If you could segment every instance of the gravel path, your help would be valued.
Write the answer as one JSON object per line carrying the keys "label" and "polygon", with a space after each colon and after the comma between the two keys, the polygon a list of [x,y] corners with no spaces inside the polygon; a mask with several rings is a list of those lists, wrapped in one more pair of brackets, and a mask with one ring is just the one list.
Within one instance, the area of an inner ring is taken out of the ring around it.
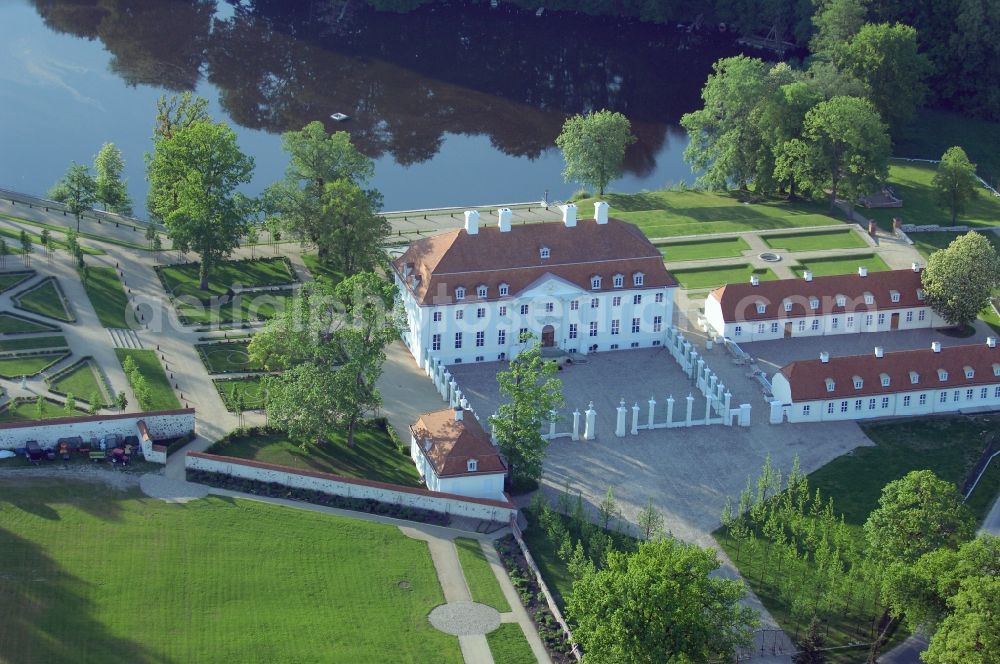
{"label": "gravel path", "polygon": [[428,617],[432,625],[437,629],[446,633],[458,636],[483,635],[496,630],[501,624],[500,614],[494,608],[474,602],[460,601],[447,603],[439,606],[432,610]]}
{"label": "gravel path", "polygon": [[145,495],[172,503],[186,503],[208,496],[209,490],[207,486],[170,478],[157,473],[148,473],[141,476],[139,486]]}
{"label": "gravel path", "polygon": [[140,476],[103,467],[87,465],[73,465],[71,466],[59,466],[24,468],[8,468],[0,469],[0,478],[7,480],[37,478],[48,478],[103,482],[116,489],[124,491],[138,486],[140,482]]}

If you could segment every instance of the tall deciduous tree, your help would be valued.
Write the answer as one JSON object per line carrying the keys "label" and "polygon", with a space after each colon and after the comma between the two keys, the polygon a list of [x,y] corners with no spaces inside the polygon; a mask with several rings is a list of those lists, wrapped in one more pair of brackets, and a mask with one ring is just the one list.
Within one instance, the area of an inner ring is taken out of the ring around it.
{"label": "tall deciduous tree", "polygon": [[207,289],[212,266],[229,255],[238,245],[240,237],[245,233],[249,218],[254,208],[250,200],[236,190],[239,186],[250,181],[255,162],[239,150],[234,131],[224,124],[200,121],[174,130],[170,138],[157,140],[147,165],[150,184],[150,211],[165,223],[174,248],[184,251],[193,251],[200,256],[200,288]]}
{"label": "tall deciduous tree", "polygon": [[989,303],[989,299],[993,291],[1000,283],[1000,256],[986,237],[976,232],[970,232],[953,240],[947,248],[934,252],[930,257],[926,268],[921,275],[921,281],[929,305],[952,325],[965,326],[972,322]]}
{"label": "tall deciduous tree", "polygon": [[887,177],[890,143],[886,128],[869,101],[853,97],[836,97],[813,107],[804,118],[803,139],[809,149],[803,155],[807,162],[797,175],[801,177],[812,177],[811,181],[799,181],[816,195],[830,189],[831,210],[840,196],[852,204],[858,197],[869,193]]}
{"label": "tall deciduous tree", "polygon": [[868,3],[864,0],[819,0],[812,20],[816,31],[810,43],[810,47],[813,53],[828,59],[835,59],[842,48],[865,24]]}
{"label": "tall deciduous tree", "polygon": [[127,190],[127,180],[122,179],[122,173],[124,169],[124,161],[121,151],[112,143],[105,143],[94,159],[96,198],[107,210],[124,215],[132,215],[132,203]]}
{"label": "tall deciduous tree", "polygon": [[497,379],[501,395],[507,399],[489,420],[492,433],[497,440],[501,452],[509,463],[512,483],[520,487],[529,485],[541,478],[543,461],[548,441],[543,438],[540,431],[543,424],[549,420],[551,413],[563,404],[562,382],[554,377],[557,370],[556,364],[542,360],[540,346],[529,334],[521,340],[527,347],[512,360],[507,370],[498,372]]}
{"label": "tall deciduous tree", "polygon": [[79,233],[81,216],[86,211],[92,209],[97,200],[96,194],[97,185],[87,166],[73,163],[64,176],[49,192],[49,197],[65,205],[67,210],[76,217],[76,229]]}
{"label": "tall deciduous tree", "polygon": [[1000,577],[995,574],[993,576],[963,581],[958,592],[948,599],[949,614],[942,622],[940,627],[931,640],[927,651],[920,656],[928,664],[996,664],[1000,658]]}
{"label": "tall deciduous tree", "polygon": [[582,115],[575,115],[566,120],[555,144],[561,149],[566,164],[563,175],[567,182],[575,182],[597,189],[599,195],[603,195],[609,182],[621,176],[626,148],[637,140],[631,133],[631,124],[623,114],[606,110],[602,110]]}
{"label": "tall deciduous tree", "polygon": [[588,570],[575,582],[567,604],[567,612],[574,625],[574,637],[586,652],[588,661],[599,663],[633,664],[718,661],[731,659],[737,647],[748,644],[757,621],[756,612],[740,603],[746,592],[743,582],[719,578],[709,575],[720,566],[714,552],[670,539],[642,542],[635,553],[608,552],[605,568]]}
{"label": "tall deciduous tree", "polygon": [[933,179],[933,183],[939,204],[950,212],[952,223],[956,223],[959,215],[964,212],[969,202],[975,198],[977,191],[976,166],[970,162],[964,150],[958,146],[950,147],[943,155]]}
{"label": "tall deciduous tree", "polygon": [[348,273],[374,269],[379,262],[382,241],[391,229],[380,213],[382,202],[381,194],[367,186],[374,173],[374,162],[355,148],[347,132],[327,133],[321,122],[308,123],[302,130],[288,132],[282,135],[283,150],[290,156],[284,179],[269,186],[264,196],[265,213],[276,220],[289,236],[315,244],[320,260],[333,262],[342,271]]}

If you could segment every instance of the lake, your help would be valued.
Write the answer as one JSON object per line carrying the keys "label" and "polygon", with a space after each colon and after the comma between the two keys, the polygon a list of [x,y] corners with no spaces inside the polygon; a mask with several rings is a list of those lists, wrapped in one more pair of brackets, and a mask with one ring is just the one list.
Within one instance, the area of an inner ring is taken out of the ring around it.
{"label": "lake", "polygon": [[[527,13],[481,5],[427,8],[407,14],[377,13],[361,3],[255,1],[246,5],[210,0],[4,0],[0,5],[4,38],[0,57],[0,187],[43,195],[73,161],[89,164],[103,142],[112,141],[124,151],[131,193],[140,211],[145,197],[143,154],[148,151],[157,97],[190,89],[209,99],[212,116],[232,123],[242,149],[256,159],[255,178],[246,190],[253,195],[282,176],[286,160],[280,148],[280,133],[315,120],[325,121],[328,130],[348,130],[358,148],[376,161],[375,186],[384,193],[386,210],[482,204],[565,198],[578,187],[563,182],[561,156],[553,143],[566,116],[607,107],[629,116],[638,142],[627,153],[624,177],[611,185],[617,191],[639,191],[693,178],[681,155],[688,139],[677,123],[682,114],[699,106],[700,89],[715,59],[738,52],[733,35],[571,15]],[[351,117],[340,124],[329,117],[339,111]]]}

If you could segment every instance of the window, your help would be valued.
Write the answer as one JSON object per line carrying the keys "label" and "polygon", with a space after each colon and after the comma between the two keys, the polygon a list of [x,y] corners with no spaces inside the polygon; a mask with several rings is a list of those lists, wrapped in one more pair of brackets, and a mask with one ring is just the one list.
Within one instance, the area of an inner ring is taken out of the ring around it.
{"label": "window", "polygon": [[546,302],[548,303],[545,303],[545,312],[548,313],[552,313],[554,310],[554,303],[550,302]]}
{"label": "window", "polygon": [[454,340],[454,349],[462,349],[462,332],[456,332]]}
{"label": "window", "polygon": [[483,347],[485,344],[485,331],[477,331],[476,334],[476,347]]}
{"label": "window", "polygon": [[783,304],[785,313],[786,312],[790,312],[792,309],[792,305],[791,301],[786,300]]}
{"label": "window", "polygon": [[758,314],[764,314],[766,310],[766,304],[759,301],[756,305],[756,310]]}
{"label": "window", "polygon": [[827,405],[827,411],[826,409],[827,414],[833,414],[834,412],[834,402],[829,402]]}
{"label": "window", "polygon": [[880,375],[881,381],[881,385],[884,387],[888,387],[890,384],[890,376],[884,373]]}
{"label": "window", "polygon": [[847,316],[846,321],[846,327],[849,328],[853,328],[854,326],[854,316]]}
{"label": "window", "polygon": [[811,322],[811,331],[815,331],[819,330],[819,323],[820,323],[819,319],[813,319]]}
{"label": "window", "polygon": [[802,406],[802,414],[803,416],[807,416],[810,414],[811,406],[808,404]]}
{"label": "window", "polygon": [[572,300],[570,303],[570,310],[574,311],[579,310],[579,301],[577,300]]}
{"label": "window", "polygon": [[523,305],[520,305],[520,314],[523,315],[528,315],[529,311],[529,305],[525,304],[521,304]]}
{"label": "window", "polygon": [[926,318],[926,310],[920,310],[918,313],[918,321],[924,321]]}
{"label": "window", "polygon": [[925,293],[923,289],[918,287],[917,292],[917,299],[921,301],[925,300]]}
{"label": "window", "polygon": [[458,287],[455,291],[455,298],[458,300],[464,300],[466,291],[464,287]]}
{"label": "window", "polygon": [[473,459],[469,459],[467,462],[467,472],[477,472],[477,460]]}
{"label": "window", "polygon": [[633,275],[633,286],[644,286],[644,274],[640,272]]}
{"label": "window", "polygon": [[433,313],[433,321],[438,322],[442,321],[442,312],[440,311],[436,311],[434,312]]}
{"label": "window", "polygon": [[540,254],[540,258],[542,259],[546,259],[550,258],[551,252],[550,254],[550,249],[547,247],[541,247],[539,252]]}
{"label": "window", "polygon": [[503,305],[501,306],[500,306],[498,311],[500,317],[506,317],[507,315],[507,306]]}
{"label": "window", "polygon": [[964,368],[965,376],[967,379],[972,379],[974,376],[974,370],[973,368],[969,366],[965,366]]}
{"label": "window", "polygon": [[857,411],[861,411],[863,402],[861,399],[856,399],[858,400],[855,400],[854,410]]}
{"label": "window", "polygon": [[833,379],[831,378],[826,378],[825,381],[826,388],[828,392],[833,392],[835,388],[835,383]]}
{"label": "window", "polygon": [[871,398],[869,399],[868,408],[870,410],[874,410],[876,407],[876,400],[875,398]]}
{"label": "window", "polygon": [[477,318],[481,319],[485,318],[486,312],[486,308],[484,307],[478,307],[477,310]]}
{"label": "window", "polygon": [[940,369],[938,371],[939,381],[943,382],[948,380],[948,373],[946,370]]}
{"label": "window", "polygon": [[621,302],[622,300],[621,296],[614,296],[612,299],[612,305],[613,307],[617,307],[621,306]]}
{"label": "window", "polygon": [[760,323],[759,325],[758,323],[757,333],[762,335],[765,331],[766,327],[764,323]]}
{"label": "window", "polygon": [[609,350],[615,350],[619,349],[619,344],[611,344],[609,348],[611,349]]}
{"label": "window", "polygon": [[909,323],[913,322],[913,311],[911,310],[912,311],[907,311],[905,314],[905,320],[908,324]]}
{"label": "window", "polygon": [[776,322],[772,322],[770,330],[772,334],[778,333],[779,329],[779,324]]}
{"label": "window", "polygon": [[618,335],[620,332],[620,320],[614,318],[611,322],[611,335]]}
{"label": "window", "polygon": [[819,302],[818,298],[812,297],[809,301],[810,309],[815,310],[819,309]]}
{"label": "window", "polygon": [[481,355],[475,357],[475,362],[483,362],[485,358],[485,356]]}
{"label": "window", "polygon": [[507,333],[505,329],[498,329],[498,339],[497,341],[498,345],[505,345]]}
{"label": "window", "polygon": [[480,285],[477,289],[477,298],[486,298],[488,293],[488,288],[484,285]]}
{"label": "window", "polygon": [[896,303],[900,302],[900,294],[898,291],[892,290],[894,291],[890,291],[890,296],[891,302]]}
{"label": "window", "polygon": [[882,409],[886,409],[889,407],[890,399],[889,397],[882,397],[881,403],[881,407]]}
{"label": "window", "polygon": [[865,316],[865,325],[866,327],[870,327],[872,325],[873,321],[873,317],[870,313]]}
{"label": "window", "polygon": [[735,326],[734,331],[734,336],[738,337],[741,336],[742,332],[742,327],[740,326]]}
{"label": "window", "polygon": [[839,325],[839,317],[833,317],[831,320],[831,329],[838,329]]}
{"label": "window", "polygon": [[662,293],[656,293],[654,299],[655,303],[663,303],[664,301],[664,294]]}
{"label": "window", "polygon": [[874,304],[874,298],[872,294],[870,293],[865,293],[864,296],[864,302],[869,305]]}
{"label": "window", "polygon": [[519,329],[518,338],[520,341],[524,341],[524,340],[529,333],[529,329],[525,327],[523,327]]}
{"label": "window", "polygon": [[919,375],[918,373],[914,371],[910,371],[909,374],[911,384],[918,384],[919,382]]}
{"label": "window", "polygon": [[640,294],[635,294],[633,297],[633,304],[636,305],[640,305],[642,301],[642,295]]}
{"label": "window", "polygon": [[836,306],[841,307],[845,307],[846,305],[846,298],[843,294],[838,294],[836,297]]}
{"label": "window", "polygon": [[886,317],[885,313],[879,313],[878,316],[878,325],[880,326],[884,325],[886,318]]}
{"label": "window", "polygon": [[798,323],[798,331],[801,332],[805,331],[805,321],[803,320],[799,320]]}
{"label": "window", "polygon": [[862,389],[863,387],[863,379],[859,376],[854,376],[853,379],[854,388],[857,389]]}
{"label": "window", "polygon": [[921,407],[922,406],[926,405],[927,399],[927,395],[925,394],[920,394],[918,397],[918,403]]}
{"label": "window", "polygon": [[589,337],[596,337],[598,333],[598,326],[597,322],[590,322],[589,327]]}
{"label": "window", "polygon": [[624,283],[624,276],[621,274],[615,274],[613,277],[613,285],[615,288],[619,288],[623,287]]}
{"label": "window", "polygon": [[942,391],[939,396],[939,402],[942,403],[946,403],[947,401],[947,393],[943,391]]}
{"label": "window", "polygon": [[462,320],[464,317],[464,310],[459,309],[455,311],[455,319],[458,320]]}
{"label": "window", "polygon": [[599,308],[600,301],[599,298],[592,298],[590,303],[590,307],[593,309]]}
{"label": "window", "polygon": [[578,325],[574,323],[569,325],[569,339],[576,339],[578,334]]}
{"label": "window", "polygon": [[953,391],[953,401],[959,401],[961,393],[961,391],[957,389]]}
{"label": "window", "polygon": [[600,276],[592,276],[591,281],[591,289],[597,289],[601,288],[602,280]]}
{"label": "window", "polygon": [[508,296],[509,292],[509,285],[506,283],[501,283],[499,286],[499,295],[503,297]]}
{"label": "window", "polygon": [[911,404],[911,396],[906,394],[903,398],[903,407],[909,407]]}
{"label": "window", "polygon": [[993,372],[994,376],[1000,376],[1000,363],[995,363],[991,366],[993,367]]}
{"label": "window", "polygon": [[1000,398],[1000,386],[997,386],[994,391],[994,398]]}
{"label": "window", "polygon": [[441,334],[434,334],[432,337],[432,350],[437,351],[441,350]]}
{"label": "window", "polygon": [[966,400],[972,400],[974,396],[974,391],[972,388],[968,388],[965,395]]}
{"label": "window", "polygon": [[634,317],[632,320],[632,324],[631,328],[634,335],[640,332],[640,318]]}
{"label": "window", "polygon": [[662,316],[654,316],[653,321],[653,332],[660,332],[662,329]]}
{"label": "window", "polygon": [[848,410],[848,401],[844,400],[845,401],[841,401],[840,408],[840,412],[845,414]]}
{"label": "window", "polygon": [[980,399],[987,399],[988,397],[988,388],[984,387],[980,389]]}

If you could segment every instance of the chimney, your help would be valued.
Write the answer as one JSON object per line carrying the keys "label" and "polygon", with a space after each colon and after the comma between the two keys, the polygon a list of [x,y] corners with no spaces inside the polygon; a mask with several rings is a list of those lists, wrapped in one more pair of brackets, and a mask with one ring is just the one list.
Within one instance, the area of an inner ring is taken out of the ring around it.
{"label": "chimney", "polygon": [[911,268],[915,273],[919,273],[921,270],[921,265],[916,262],[912,262],[911,264]]}
{"label": "chimney", "polygon": [[813,280],[813,274],[812,272],[808,270],[804,272],[803,277],[805,281],[810,282]]}
{"label": "chimney", "polygon": [[825,351],[824,351],[820,353],[820,359],[821,363],[829,363],[829,353]]}
{"label": "chimney", "polygon": [[415,266],[413,262],[408,262],[404,264],[404,277],[409,277],[412,273]]}
{"label": "chimney", "polygon": [[475,210],[468,210],[464,212],[465,218],[465,230],[470,235],[474,235],[478,234],[479,226],[479,213]]}
{"label": "chimney", "polygon": [[752,286],[758,286],[759,284],[759,276],[755,274],[752,274],[750,278],[750,282]]}
{"label": "chimney", "polygon": [[875,346],[875,357],[878,358],[883,358],[884,356],[884,348],[881,346]]}
{"label": "chimney", "polygon": [[509,232],[511,228],[512,211],[508,208],[504,207],[499,209],[497,212],[498,216],[498,225],[500,232]]}
{"label": "chimney", "polygon": [[568,228],[576,227],[577,215],[577,209],[576,205],[572,203],[568,203],[568,204],[561,206],[563,223]]}
{"label": "chimney", "polygon": [[987,347],[991,348],[995,348],[997,340],[996,337],[989,336],[986,340]]}
{"label": "chimney", "polygon": [[455,421],[463,421],[464,415],[464,410],[460,407],[454,407],[454,417]]}
{"label": "chimney", "polygon": [[867,267],[863,266],[859,266],[858,269],[858,273],[860,277],[867,277],[868,273],[868,271]]}
{"label": "chimney", "polygon": [[595,211],[595,219],[597,224],[608,224],[608,209],[609,207],[607,203],[603,201],[599,201],[594,203]]}
{"label": "chimney", "polygon": [[931,347],[934,353],[940,353],[941,351],[941,343],[938,341],[933,341]]}

